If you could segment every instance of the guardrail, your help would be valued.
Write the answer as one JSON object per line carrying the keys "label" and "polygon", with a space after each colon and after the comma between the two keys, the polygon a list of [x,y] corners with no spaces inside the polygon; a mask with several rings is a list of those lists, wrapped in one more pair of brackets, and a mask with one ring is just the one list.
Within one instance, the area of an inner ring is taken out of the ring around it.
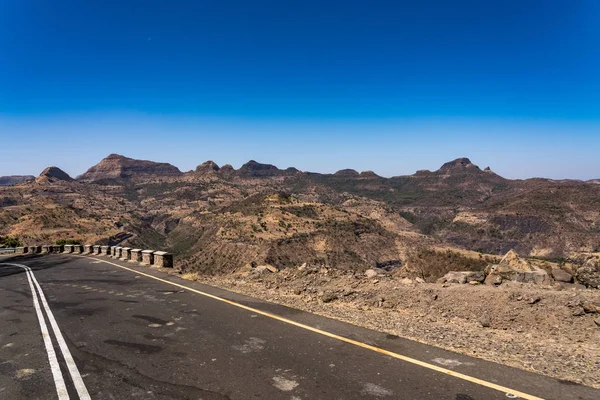
{"label": "guardrail", "polygon": [[14,248],[0,248],[0,254],[7,253],[15,253],[16,249]]}
{"label": "guardrail", "polygon": [[162,251],[136,249],[132,249],[128,247],[114,246],[84,245],[70,245],[65,245],[26,246],[8,249],[0,249],[0,253],[4,252],[20,254],[32,254],[39,253],[46,254],[50,253],[59,254],[78,254],[85,255],[106,256],[123,261],[145,265],[172,268],[174,267],[173,254]]}

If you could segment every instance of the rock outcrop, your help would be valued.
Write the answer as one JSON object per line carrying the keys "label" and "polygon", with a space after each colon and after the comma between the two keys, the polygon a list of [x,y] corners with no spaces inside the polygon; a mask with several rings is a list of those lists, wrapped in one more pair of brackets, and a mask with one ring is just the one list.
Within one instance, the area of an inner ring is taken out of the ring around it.
{"label": "rock outcrop", "polygon": [[469,158],[458,158],[458,159],[448,162],[442,165],[438,172],[464,171],[469,169],[480,170],[478,166],[474,165]]}
{"label": "rock outcrop", "polygon": [[61,181],[70,181],[74,180],[66,173],[59,168],[54,166],[52,166],[43,170],[41,174],[36,178],[36,183],[53,183]]}
{"label": "rock outcrop", "polygon": [[343,169],[334,173],[335,176],[346,177],[357,177],[360,175],[359,172],[353,169]]}
{"label": "rock outcrop", "polygon": [[486,268],[487,277],[484,282],[489,285],[498,285],[505,281],[511,281],[525,283],[532,283],[538,285],[548,285],[552,284],[552,279],[546,271],[532,264],[528,261],[520,258],[518,254],[514,250],[510,250],[502,259],[498,265],[491,265]]}
{"label": "rock outcrop", "polygon": [[289,176],[295,175],[302,172],[292,166],[284,170],[280,169],[274,165],[268,164],[263,164],[258,162],[251,160],[244,164],[240,169],[236,171],[238,176],[245,177],[266,177]]}
{"label": "rock outcrop", "polygon": [[472,282],[483,283],[486,277],[484,271],[450,271],[443,277],[438,280],[438,283],[453,283],[464,284]]}
{"label": "rock outcrop", "polygon": [[360,177],[369,178],[376,178],[380,176],[376,174],[376,173],[370,170],[365,170],[367,171],[363,171],[360,173]]}
{"label": "rock outcrop", "polygon": [[260,177],[275,176],[279,175],[283,172],[277,167],[273,165],[269,164],[265,164],[259,163],[253,160],[246,163],[238,170],[238,174],[242,176],[251,177]]}
{"label": "rock outcrop", "polygon": [[163,177],[178,176],[182,175],[181,171],[176,167],[170,164],[141,160],[132,159],[121,155],[111,154],[76,179],[89,182],[96,182],[106,180],[119,180],[137,177]]}
{"label": "rock outcrop", "polygon": [[211,160],[210,160],[201,164],[196,167],[195,172],[204,173],[215,172],[219,172],[220,168],[216,163]]}

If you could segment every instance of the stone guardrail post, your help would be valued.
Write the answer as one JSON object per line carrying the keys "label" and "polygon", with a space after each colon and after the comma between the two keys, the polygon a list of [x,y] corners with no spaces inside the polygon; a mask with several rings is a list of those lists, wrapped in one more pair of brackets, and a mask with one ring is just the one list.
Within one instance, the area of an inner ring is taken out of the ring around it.
{"label": "stone guardrail post", "polygon": [[123,261],[129,261],[131,254],[131,248],[127,247],[125,247],[121,249],[121,255],[120,260]]}
{"label": "stone guardrail post", "polygon": [[100,251],[99,255],[104,256],[110,255],[110,247],[108,246],[101,246],[101,253]]}
{"label": "stone guardrail post", "polygon": [[62,253],[64,250],[64,246],[62,245],[53,245],[53,252],[56,253]]}
{"label": "stone guardrail post", "polygon": [[131,254],[129,262],[134,263],[141,263],[142,261],[142,249],[132,249],[131,248],[130,253]]}
{"label": "stone guardrail post", "polygon": [[162,251],[155,251],[154,254],[154,265],[157,266],[167,268],[172,268],[173,266],[173,254]]}
{"label": "stone guardrail post", "polygon": [[28,247],[24,246],[20,246],[22,247],[16,247],[15,249],[15,253],[18,254],[24,254],[28,253]]}
{"label": "stone guardrail post", "polygon": [[83,251],[83,246],[81,245],[73,245],[73,253],[76,254],[81,254]]}
{"label": "stone guardrail post", "polygon": [[38,254],[42,252],[42,247],[40,246],[33,246],[32,249],[32,253]]}
{"label": "stone guardrail post", "polygon": [[120,246],[117,246],[116,248],[115,246],[113,258],[116,259],[120,259],[121,257],[122,249],[124,249]]}
{"label": "stone guardrail post", "polygon": [[84,245],[84,249],[83,254],[88,255],[93,253],[93,246],[91,245]]}
{"label": "stone guardrail post", "polygon": [[94,245],[93,248],[93,254],[96,255],[100,255],[101,253],[101,246],[99,245]]}
{"label": "stone guardrail post", "polygon": [[154,255],[153,257],[154,250],[143,250],[142,253],[142,260],[141,264],[144,265],[153,265],[154,261]]}
{"label": "stone guardrail post", "polygon": [[64,245],[63,248],[64,248],[63,253],[68,254],[73,252],[73,245]]}
{"label": "stone guardrail post", "polygon": [[52,247],[53,246],[44,245],[40,248],[42,248],[42,253],[51,253]]}

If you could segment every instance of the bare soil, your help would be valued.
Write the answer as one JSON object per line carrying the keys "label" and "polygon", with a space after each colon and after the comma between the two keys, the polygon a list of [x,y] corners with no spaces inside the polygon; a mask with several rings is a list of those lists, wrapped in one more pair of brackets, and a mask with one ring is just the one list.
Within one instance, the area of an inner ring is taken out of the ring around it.
{"label": "bare soil", "polygon": [[371,279],[355,273],[307,267],[298,269],[288,269],[275,273],[247,268],[228,275],[211,276],[184,273],[184,278],[198,280],[208,284],[321,315],[487,360],[565,380],[600,388],[600,327],[593,321],[600,318],[600,291],[592,290],[544,288],[527,284],[511,283],[496,287],[481,285],[447,285],[427,283],[417,283],[391,276],[377,276]]}

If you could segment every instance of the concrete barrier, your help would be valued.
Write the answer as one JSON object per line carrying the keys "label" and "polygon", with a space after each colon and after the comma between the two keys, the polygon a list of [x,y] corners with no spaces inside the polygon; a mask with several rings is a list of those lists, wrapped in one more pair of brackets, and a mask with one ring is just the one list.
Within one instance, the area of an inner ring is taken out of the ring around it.
{"label": "concrete barrier", "polygon": [[162,251],[155,251],[154,254],[154,265],[157,266],[167,268],[172,268],[173,266],[173,254]]}
{"label": "concrete barrier", "polygon": [[101,251],[99,255],[104,256],[109,256],[111,250],[109,246],[101,246]]}
{"label": "concrete barrier", "polygon": [[27,246],[24,246],[20,247],[16,247],[15,249],[15,253],[18,254],[24,254],[28,253],[28,249],[29,250]]}
{"label": "concrete barrier", "polygon": [[93,248],[93,252],[92,254],[96,255],[100,255],[101,253],[101,246],[99,245],[94,245]]}
{"label": "concrete barrier", "polygon": [[134,263],[141,263],[142,261],[142,249],[131,249],[130,252],[130,258],[129,262]]}
{"label": "concrete barrier", "polygon": [[73,245],[73,253],[76,254],[81,254],[83,251],[83,246],[81,245]]}
{"label": "concrete barrier", "polygon": [[154,257],[153,255],[154,251],[152,250],[143,250],[142,253],[142,260],[141,264],[144,265],[153,265],[154,261]]}
{"label": "concrete barrier", "polygon": [[68,254],[73,252],[73,245],[64,245],[63,248],[63,253]]}
{"label": "concrete barrier", "polygon": [[131,248],[127,247],[123,247],[121,251],[121,255],[120,260],[123,261],[129,261],[131,254]]}
{"label": "concrete barrier", "polygon": [[84,245],[84,249],[83,254],[88,255],[93,253],[93,246],[91,245]]}
{"label": "concrete barrier", "polygon": [[114,248],[114,253],[113,258],[118,259],[122,258],[121,257],[122,249],[124,249],[120,246],[118,246]]}

